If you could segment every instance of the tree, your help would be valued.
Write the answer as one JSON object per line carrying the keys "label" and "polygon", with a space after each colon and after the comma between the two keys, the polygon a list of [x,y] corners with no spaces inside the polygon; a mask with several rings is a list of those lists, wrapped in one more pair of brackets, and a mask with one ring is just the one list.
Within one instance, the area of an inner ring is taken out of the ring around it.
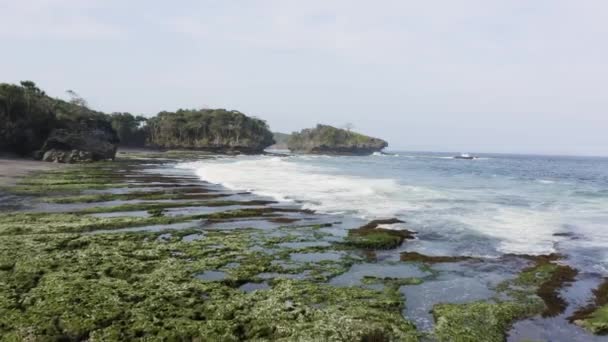
{"label": "tree", "polygon": [[110,120],[113,128],[117,133],[122,146],[139,147],[143,147],[145,144],[147,129],[146,125],[147,119],[141,115],[135,116],[129,113],[113,113]]}
{"label": "tree", "polygon": [[70,103],[79,106],[86,108],[88,108],[88,104],[86,100],[73,90],[67,90],[66,92],[70,97]]}
{"label": "tree", "polygon": [[349,122],[349,123],[344,124],[342,128],[348,130],[346,131],[350,131],[355,128],[355,125]]}

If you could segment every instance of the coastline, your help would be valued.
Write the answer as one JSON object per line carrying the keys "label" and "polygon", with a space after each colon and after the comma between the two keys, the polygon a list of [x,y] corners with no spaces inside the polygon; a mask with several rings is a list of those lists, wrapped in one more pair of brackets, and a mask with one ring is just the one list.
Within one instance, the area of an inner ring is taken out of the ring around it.
{"label": "coastline", "polygon": [[[179,338],[220,338],[226,340],[271,339],[310,339],[316,336],[343,336],[342,341],[374,338],[412,341],[431,336],[443,341],[458,335],[464,339],[484,336],[493,341],[501,341],[515,321],[543,314],[549,307],[561,312],[559,291],[572,280],[559,275],[573,273],[556,257],[512,256],[498,260],[469,259],[456,256],[390,255],[396,245],[407,244],[408,237],[387,229],[376,229],[380,223],[361,224],[344,217],[323,215],[247,193],[231,190],[202,181],[189,170],[178,170],[173,167],[180,160],[215,158],[207,153],[185,152],[159,153],[139,150],[120,153],[117,162],[78,165],[68,168],[17,162],[13,165],[15,177],[34,171],[47,171],[31,177],[13,179],[22,182],[12,188],[16,194],[31,196],[28,210],[6,213],[0,220],[0,270],[16,287],[19,275],[35,281],[18,296],[29,303],[21,314],[12,312],[8,319],[0,319],[0,332],[13,337],[31,321],[50,322],[57,316],[63,327],[44,326],[45,331],[55,331],[56,336],[86,336],[112,340],[112,336],[135,337],[139,334]],[[437,295],[427,312],[416,313],[414,304],[418,289],[425,289],[442,277],[480,287],[483,297],[473,297],[466,303],[448,303],[451,299]],[[474,279],[486,269],[492,267],[500,269],[504,275],[489,288]],[[145,327],[140,333],[133,328],[153,318],[163,321],[163,327]],[[99,320],[84,321],[80,318],[92,309],[100,316]],[[414,315],[444,323],[425,326]],[[50,292],[53,305],[42,306],[40,300]],[[77,298],[80,303],[77,307],[62,298]],[[495,295],[506,296],[507,300],[492,300]],[[43,333],[33,328],[32,336]],[[454,277],[465,270],[469,275]],[[28,261],[35,254],[35,262]]]}

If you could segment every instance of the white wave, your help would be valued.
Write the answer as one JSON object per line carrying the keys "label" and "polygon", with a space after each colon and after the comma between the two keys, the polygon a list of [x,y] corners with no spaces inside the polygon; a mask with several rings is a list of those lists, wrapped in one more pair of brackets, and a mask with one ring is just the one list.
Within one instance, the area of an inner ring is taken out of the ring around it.
{"label": "white wave", "polygon": [[[416,203],[435,194],[432,190],[414,186],[402,185],[392,179],[366,178],[330,173],[331,169],[296,163],[287,158],[273,157],[269,158],[243,160],[228,162],[203,161],[182,164],[178,167],[193,169],[199,177],[209,182],[221,184],[229,188],[251,191],[260,195],[272,197],[284,201],[303,200],[305,208],[327,213],[351,213],[365,218],[391,217],[405,210],[413,210],[421,206]],[[412,201],[398,200],[404,193],[408,193]],[[298,162],[307,159],[298,157]]]}
{"label": "white wave", "polygon": [[539,211],[531,209],[485,205],[482,213],[477,212],[472,215],[453,215],[452,220],[465,224],[468,227],[491,237],[499,239],[498,250],[505,253],[526,254],[545,254],[555,252],[554,244],[557,239],[553,235],[560,224],[560,218],[552,211]]}
{"label": "white wave", "polygon": [[[269,196],[282,201],[301,201],[304,207],[324,213],[353,215],[368,219],[377,218],[400,217],[409,222],[405,225],[414,229],[438,229],[447,234],[458,234],[459,229],[471,230],[499,241],[498,251],[509,253],[523,253],[538,254],[552,252],[557,238],[552,235],[560,228],[559,210],[503,206],[482,200],[488,195],[485,190],[452,189],[416,186],[402,183],[395,179],[385,178],[360,177],[346,174],[344,169],[309,165],[314,161],[318,166],[320,156],[299,156],[295,157],[251,157],[223,160],[210,160],[181,164],[180,168],[193,169],[200,178],[213,183],[217,183],[233,189],[251,191],[260,195]],[[467,205],[463,210],[459,210],[458,200],[470,200],[473,205]],[[432,225],[436,221],[447,222],[443,225]]]}

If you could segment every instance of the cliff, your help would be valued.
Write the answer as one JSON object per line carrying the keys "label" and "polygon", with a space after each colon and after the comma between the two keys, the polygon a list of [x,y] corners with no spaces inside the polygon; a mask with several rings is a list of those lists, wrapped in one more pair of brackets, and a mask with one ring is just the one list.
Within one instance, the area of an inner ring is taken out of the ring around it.
{"label": "cliff", "polygon": [[161,112],[156,117],[149,119],[147,124],[148,136],[147,144],[152,147],[163,148],[193,149],[225,153],[260,153],[267,147],[274,144],[273,136],[265,121],[247,116],[237,111],[230,111],[223,109],[205,109],[201,110],[179,110],[175,112]]}
{"label": "cliff", "polygon": [[49,161],[62,162],[74,162],[113,159],[119,141],[107,115],[87,108],[86,103],[80,98],[73,102],[69,102],[49,97],[31,81],[24,81],[19,85],[0,83],[0,151],[32,156]]}
{"label": "cliff", "polygon": [[331,126],[318,124],[315,128],[302,130],[298,133],[293,133],[288,141],[288,148],[293,152],[300,153],[323,154],[364,155],[371,154],[374,152],[380,151],[389,145],[386,141],[343,129],[339,129]]}

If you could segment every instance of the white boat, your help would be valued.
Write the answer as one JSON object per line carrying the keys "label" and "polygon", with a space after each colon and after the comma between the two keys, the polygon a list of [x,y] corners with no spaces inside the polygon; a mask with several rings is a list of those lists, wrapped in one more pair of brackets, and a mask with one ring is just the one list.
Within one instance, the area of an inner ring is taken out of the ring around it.
{"label": "white boat", "polygon": [[455,159],[460,159],[471,160],[476,159],[476,157],[469,155],[471,154],[465,153],[463,153],[459,155],[452,157]]}

